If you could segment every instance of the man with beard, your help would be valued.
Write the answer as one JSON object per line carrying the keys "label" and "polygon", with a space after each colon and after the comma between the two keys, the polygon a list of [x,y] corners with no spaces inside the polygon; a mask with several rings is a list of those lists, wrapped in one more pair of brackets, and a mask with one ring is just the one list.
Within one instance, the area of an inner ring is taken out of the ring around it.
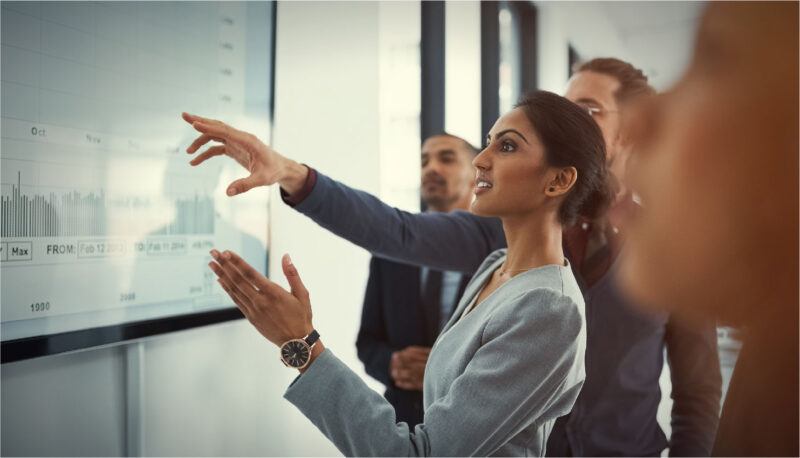
{"label": "man with beard", "polygon": [[[397,421],[404,421],[412,428],[423,421],[422,383],[429,352],[442,327],[450,317],[469,280],[469,275],[458,272],[433,270],[374,257],[370,264],[370,274],[365,295],[361,325],[356,343],[359,359],[364,363],[366,372],[386,386],[385,398],[395,407]],[[421,199],[428,211],[446,213],[457,209],[467,211],[472,197],[472,186],[475,173],[472,162],[478,150],[461,138],[445,133],[430,137],[422,144],[421,159]]]}

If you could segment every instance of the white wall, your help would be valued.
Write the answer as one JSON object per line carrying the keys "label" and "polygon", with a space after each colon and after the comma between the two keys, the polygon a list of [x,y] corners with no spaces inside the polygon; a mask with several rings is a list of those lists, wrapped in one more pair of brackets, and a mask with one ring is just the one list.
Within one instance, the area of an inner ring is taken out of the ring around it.
{"label": "white wall", "polygon": [[[330,176],[357,188],[374,193],[380,192],[379,89],[378,21],[380,4],[373,2],[283,2],[279,4],[277,51],[275,147],[277,151],[310,165]],[[352,367],[364,375],[354,347],[368,270],[369,257],[367,252],[330,234],[305,217],[282,204],[272,205],[271,269],[274,280],[284,285],[279,262],[283,253],[289,252],[311,295],[315,324],[326,346]],[[292,455],[329,455],[338,453],[302,415],[294,410],[286,414],[288,430],[286,440],[292,443]],[[283,392],[273,390],[277,397]]]}
{"label": "white wall", "polygon": [[538,21],[539,83],[541,88],[562,94],[568,73],[567,45],[571,43],[582,59],[586,60],[597,57],[615,57],[628,61],[644,71],[653,87],[659,91],[665,90],[675,83],[687,66],[690,59],[696,30],[705,5],[702,1],[671,1],[667,2],[649,1],[593,2],[577,1],[534,1],[539,12]]}
{"label": "white wall", "polygon": [[625,60],[630,60],[630,54],[617,28],[613,26],[601,4],[592,2],[545,2],[535,2],[538,12],[538,46],[539,60],[538,79],[540,88],[560,94],[564,92],[569,75],[568,46],[570,42],[580,55],[587,58],[600,57],[615,57]]}
{"label": "white wall", "polygon": [[481,62],[480,3],[468,1],[446,1],[445,6],[445,131],[460,137],[479,148],[484,144],[485,133],[481,133]]}
{"label": "white wall", "polygon": [[[143,341],[142,453],[151,456],[322,456],[338,454],[334,447],[281,395],[295,375],[278,361],[278,351],[245,322],[240,321],[155,337]],[[279,151],[358,188],[378,193],[380,172],[378,119],[379,107],[378,3],[371,2],[337,3],[280,2],[278,13],[274,147]],[[2,455],[42,455],[117,456],[126,454],[126,372],[124,348],[117,346],[2,365]],[[332,236],[278,201],[276,189],[256,191],[273,193],[270,271],[275,281],[285,285],[278,260],[283,253],[290,252],[311,294],[315,323],[326,345],[363,376],[354,347],[369,259],[366,252]]]}

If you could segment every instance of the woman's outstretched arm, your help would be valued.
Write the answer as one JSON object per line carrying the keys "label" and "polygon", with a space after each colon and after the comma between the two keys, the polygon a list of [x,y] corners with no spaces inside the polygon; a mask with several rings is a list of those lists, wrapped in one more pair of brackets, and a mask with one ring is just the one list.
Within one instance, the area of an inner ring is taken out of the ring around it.
{"label": "woman's outstretched arm", "polygon": [[226,156],[232,158],[249,172],[249,176],[234,181],[227,187],[227,195],[233,196],[246,192],[255,187],[277,184],[283,189],[284,200],[296,209],[333,233],[382,257],[413,264],[429,266],[436,269],[472,273],[492,251],[506,246],[502,225],[497,218],[484,218],[462,211],[447,213],[410,213],[391,207],[372,195],[349,187],[279,154],[256,137],[219,121],[184,113],[183,118],[201,134],[187,149],[188,154],[198,153],[203,146],[211,142],[216,144],[195,156],[190,162],[195,167],[216,156]]}
{"label": "woman's outstretched arm", "polygon": [[507,245],[500,219],[480,217],[465,211],[458,210],[448,213],[411,213],[389,206],[371,194],[351,188],[316,171],[316,182],[309,195],[293,208],[307,216],[324,228],[343,238],[380,256],[401,262],[426,266],[440,270],[458,271],[472,274],[490,253]]}

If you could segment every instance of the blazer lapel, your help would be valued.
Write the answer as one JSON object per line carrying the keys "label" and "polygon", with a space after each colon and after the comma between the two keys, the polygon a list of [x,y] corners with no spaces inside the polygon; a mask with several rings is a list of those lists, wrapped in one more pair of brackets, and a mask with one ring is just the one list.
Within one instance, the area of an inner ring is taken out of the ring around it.
{"label": "blazer lapel", "polygon": [[503,261],[505,258],[505,254],[494,261],[489,268],[484,270],[481,274],[473,277],[472,278],[466,287],[462,296],[458,304],[447,323],[445,325],[440,334],[440,336],[450,329],[460,317],[467,306],[483,287],[487,281],[497,268]]}

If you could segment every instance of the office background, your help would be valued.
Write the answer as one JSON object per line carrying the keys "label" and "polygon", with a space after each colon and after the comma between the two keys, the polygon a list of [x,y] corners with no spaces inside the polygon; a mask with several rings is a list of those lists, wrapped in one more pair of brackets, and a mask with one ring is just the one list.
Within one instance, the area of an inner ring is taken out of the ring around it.
{"label": "office background", "polygon": [[[419,208],[419,137],[443,129],[479,145],[490,121],[509,107],[524,89],[534,87],[563,93],[571,62],[599,56],[615,56],[632,62],[646,71],[657,90],[667,89],[686,66],[703,4],[692,2],[611,2],[607,3],[525,2],[480,4],[472,2],[278,2],[276,20],[272,143],[276,150],[348,184],[380,196],[389,203],[412,211]],[[339,455],[335,448],[297,411],[280,397],[296,374],[281,365],[276,350],[243,319],[116,345],[2,365],[2,455],[169,456]],[[275,189],[256,191],[270,194],[270,272],[280,272],[280,255],[289,251],[311,293],[316,325],[328,347],[366,378],[354,347],[369,259],[367,252],[333,236],[281,203]],[[666,369],[662,378],[665,400],[659,413],[663,428],[669,433],[669,379]],[[736,348],[724,328],[720,334],[723,348]],[[723,377],[728,380],[732,360],[723,355]],[[286,285],[279,273],[273,280]]]}

